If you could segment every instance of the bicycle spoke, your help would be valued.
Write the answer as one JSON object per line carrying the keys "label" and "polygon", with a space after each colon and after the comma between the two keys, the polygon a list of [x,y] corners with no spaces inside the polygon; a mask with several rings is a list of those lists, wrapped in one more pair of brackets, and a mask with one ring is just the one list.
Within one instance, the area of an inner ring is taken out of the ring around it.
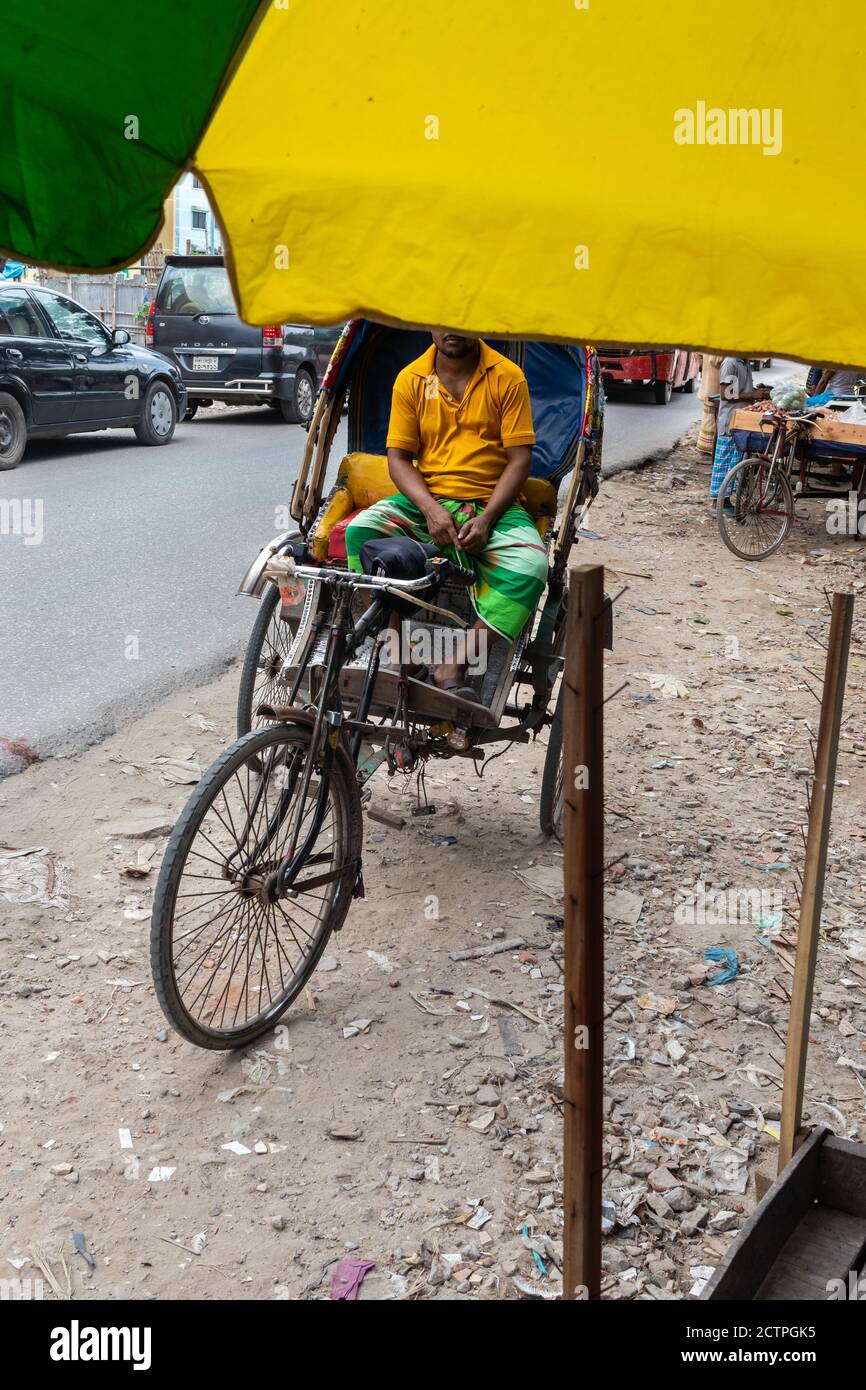
{"label": "bicycle spoke", "polygon": [[[330,924],[335,902],[346,902],[345,822],[337,818],[331,782],[324,790],[319,765],[313,767],[303,806],[299,800],[309,748],[308,733],[288,737],[274,725],[274,735],[236,765],[213,788],[190,837],[172,899],[171,959],[173,980],[187,1015],[201,1027],[225,1035],[238,1034],[279,1009],[280,1002],[296,993]],[[303,846],[315,825],[319,795],[324,797],[321,825],[298,873],[299,891],[281,897],[277,875],[297,828],[297,846]],[[314,885],[308,893],[302,886],[305,876]]]}

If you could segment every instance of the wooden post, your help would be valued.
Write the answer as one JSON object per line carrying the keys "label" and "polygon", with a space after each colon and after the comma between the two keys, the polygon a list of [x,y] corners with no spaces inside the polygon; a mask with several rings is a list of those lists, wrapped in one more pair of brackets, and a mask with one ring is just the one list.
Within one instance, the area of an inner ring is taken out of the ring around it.
{"label": "wooden post", "polygon": [[839,738],[854,602],[853,595],[836,593],[833,600],[808,828],[795,964],[786,1047],[779,1154],[779,1173],[790,1161],[797,1146],[802,1117],[802,1107],[814,981]]}
{"label": "wooden post", "polygon": [[601,1222],[603,1102],[604,923],[603,716],[604,569],[599,566],[580,566],[570,572],[565,653],[563,707],[564,981],[564,1186],[563,1299],[599,1298],[601,1275]]}

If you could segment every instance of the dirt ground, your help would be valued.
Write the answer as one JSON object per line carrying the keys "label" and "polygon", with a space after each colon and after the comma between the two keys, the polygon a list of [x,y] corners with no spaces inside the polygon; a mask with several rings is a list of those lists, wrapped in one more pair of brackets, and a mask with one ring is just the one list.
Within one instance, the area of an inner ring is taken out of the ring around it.
{"label": "dirt ground", "polygon": [[[205,767],[232,737],[237,668],[210,686],[179,695],[80,758],[35,765],[0,784],[0,1274],[45,1278],[45,1297],[326,1299],[333,1260],[350,1255],[376,1262],[362,1286],[362,1298],[544,1298],[558,1293],[561,1232],[561,851],[537,827],[544,741],[505,753],[480,778],[461,763],[430,765],[426,784],[438,814],[396,830],[368,821],[365,844],[366,899],[357,903],[283,1032],[240,1055],[200,1052],[170,1033],[153,996],[147,953],[149,907],[165,835],[151,835],[151,868],[142,878],[123,873],[145,840],[121,833],[135,814],[172,824],[191,789],[168,782],[156,757],[181,753]],[[662,463],[606,482],[592,509],[578,558],[605,563],[616,604],[614,652],[607,655],[607,690],[629,683],[607,706],[607,859],[626,856],[609,874],[607,951],[605,1297],[682,1298],[699,1289],[755,1203],[755,1172],[774,1167],[804,814],[818,704],[813,695],[829,615],[823,589],[864,589],[866,545],[827,534],[820,503],[800,504],[797,528],[780,555],[749,566],[723,549],[706,501],[709,467],[688,444]],[[857,608],[838,775],[806,1093],[808,1119],[866,1139],[866,934],[864,930],[864,622]],[[736,952],[737,978],[710,986],[704,951],[720,945]],[[371,787],[380,808],[407,809],[415,789],[377,775]],[[483,959],[453,962],[449,951],[518,937],[526,944]],[[21,905],[22,876],[51,900]],[[346,1024],[368,1018],[368,1029],[344,1038]],[[9,848],[48,852],[8,858]]]}

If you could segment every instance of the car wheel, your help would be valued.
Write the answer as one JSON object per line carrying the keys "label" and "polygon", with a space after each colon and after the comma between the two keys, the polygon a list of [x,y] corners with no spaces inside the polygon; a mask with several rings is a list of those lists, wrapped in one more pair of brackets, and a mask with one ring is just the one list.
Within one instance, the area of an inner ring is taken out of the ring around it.
{"label": "car wheel", "polygon": [[315,383],[310,373],[306,369],[302,368],[296,373],[292,398],[280,400],[280,407],[283,419],[286,423],[298,423],[306,425],[312,417],[315,403]]}
{"label": "car wheel", "polygon": [[187,405],[185,413],[183,417],[184,421],[192,421],[195,417],[199,409],[200,403],[196,401]]}
{"label": "car wheel", "polygon": [[672,383],[669,381],[656,381],[654,384],[654,398],[656,403],[662,405],[666,405],[670,402],[672,395]]}
{"label": "car wheel", "polygon": [[177,408],[175,398],[169,386],[164,381],[155,381],[150,384],[145,394],[141,418],[135,428],[135,435],[141,443],[154,446],[167,444],[173,436],[177,420]]}
{"label": "car wheel", "polygon": [[27,441],[27,429],[25,415],[17,400],[7,393],[0,393],[0,471],[14,469],[24,453]]}

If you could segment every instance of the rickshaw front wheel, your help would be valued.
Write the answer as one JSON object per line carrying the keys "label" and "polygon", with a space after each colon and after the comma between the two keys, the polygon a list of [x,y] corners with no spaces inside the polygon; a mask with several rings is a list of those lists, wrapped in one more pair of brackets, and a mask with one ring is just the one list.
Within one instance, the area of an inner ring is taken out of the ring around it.
{"label": "rickshaw front wheel", "polygon": [[[168,842],[155,892],[151,928],[151,963],[157,996],[167,1019],[181,1036],[200,1047],[214,1050],[242,1047],[273,1028],[312,975],[332,932],[341,928],[359,880],[362,843],[362,812],[354,771],[347,755],[339,749],[326,773],[311,749],[311,725],[291,720],[251,732],[230,746],[205,774],[193,792]],[[299,844],[312,835],[307,855],[288,889],[280,885],[280,866],[291,857],[300,808]]]}
{"label": "rickshaw front wheel", "polygon": [[561,682],[550,730],[543,771],[540,804],[540,826],[543,834],[562,840],[562,820],[564,800],[562,720],[563,716],[563,686]]}

